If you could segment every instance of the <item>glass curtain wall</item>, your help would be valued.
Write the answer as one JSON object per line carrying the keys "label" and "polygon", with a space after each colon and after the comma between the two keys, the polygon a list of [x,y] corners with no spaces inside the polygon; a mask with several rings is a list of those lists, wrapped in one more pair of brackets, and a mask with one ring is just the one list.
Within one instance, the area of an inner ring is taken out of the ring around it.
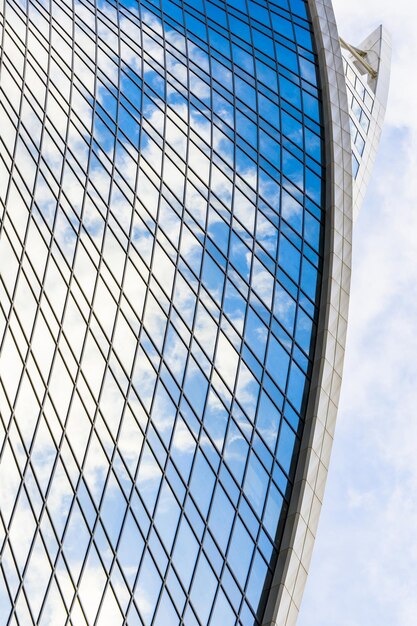
{"label": "glass curtain wall", "polygon": [[311,371],[319,299],[323,216],[323,148],[317,65],[307,7],[303,0],[119,0],[2,0],[0,76],[0,626],[120,626],[253,626],[261,623],[264,600],[277,555],[300,440]]}

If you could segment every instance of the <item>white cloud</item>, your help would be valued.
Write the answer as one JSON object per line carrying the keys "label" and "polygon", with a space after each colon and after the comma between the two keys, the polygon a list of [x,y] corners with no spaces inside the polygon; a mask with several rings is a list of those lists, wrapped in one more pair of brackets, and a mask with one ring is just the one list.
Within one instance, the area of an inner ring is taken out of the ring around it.
{"label": "white cloud", "polygon": [[353,44],[358,44],[381,23],[390,33],[393,39],[393,63],[389,101],[389,106],[385,123],[401,126],[411,127],[417,130],[417,117],[410,108],[410,103],[417,101],[417,82],[409,79],[415,74],[415,65],[414,61],[417,55],[417,38],[416,34],[417,14],[417,4],[411,0],[400,0],[396,2],[384,0],[333,0],[339,31],[342,37]]}

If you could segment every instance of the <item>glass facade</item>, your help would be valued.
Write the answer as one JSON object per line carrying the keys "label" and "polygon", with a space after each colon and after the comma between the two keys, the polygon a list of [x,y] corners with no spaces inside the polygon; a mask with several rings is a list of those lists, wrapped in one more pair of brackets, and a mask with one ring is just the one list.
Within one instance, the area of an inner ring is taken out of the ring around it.
{"label": "glass facade", "polygon": [[260,623],[279,548],[302,431],[312,365],[320,291],[323,229],[323,133],[316,57],[307,6],[303,0],[108,0],[2,0],[0,91],[0,626],[108,626],[254,626]]}
{"label": "glass facade", "polygon": [[375,98],[375,94],[368,84],[368,76],[363,67],[361,72],[357,61],[344,49],[343,61],[345,73],[350,119],[352,150],[352,165],[353,177],[356,178],[358,174],[370,128]]}

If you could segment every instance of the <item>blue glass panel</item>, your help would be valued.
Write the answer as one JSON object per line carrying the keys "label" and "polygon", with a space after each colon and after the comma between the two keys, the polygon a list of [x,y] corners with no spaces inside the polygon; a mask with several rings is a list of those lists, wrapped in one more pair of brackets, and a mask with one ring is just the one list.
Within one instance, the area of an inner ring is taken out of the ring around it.
{"label": "blue glass panel", "polygon": [[[321,281],[323,222],[323,142],[321,102],[311,24],[305,0],[139,0],[75,2],[70,13],[63,3],[5,0],[3,16],[6,32],[0,86],[10,108],[4,140],[10,143],[4,162],[14,155],[7,182],[3,181],[0,250],[7,267],[6,290],[13,302],[1,302],[2,310],[14,309],[1,344],[5,360],[17,366],[0,373],[11,414],[1,418],[18,426],[4,453],[8,468],[3,480],[17,496],[0,502],[1,515],[8,533],[0,554],[0,580],[6,579],[10,593],[0,591],[2,607],[9,623],[66,623],[78,609],[92,625],[104,618],[133,626],[260,626],[292,488],[313,363]],[[358,117],[356,147],[361,153],[361,128],[367,128],[369,117],[352,103]],[[49,615],[57,582],[66,599]],[[27,598],[33,614],[29,618],[22,599]],[[40,580],[41,592],[33,593],[33,580]],[[15,87],[3,76],[15,76]]]}

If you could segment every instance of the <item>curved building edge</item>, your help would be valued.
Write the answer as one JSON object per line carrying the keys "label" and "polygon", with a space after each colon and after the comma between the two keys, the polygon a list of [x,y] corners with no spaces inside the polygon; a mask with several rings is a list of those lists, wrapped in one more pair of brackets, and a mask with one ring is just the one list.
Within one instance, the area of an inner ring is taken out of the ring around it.
{"label": "curved building edge", "polygon": [[[360,50],[370,68],[375,74],[364,73],[363,77],[374,96],[371,114],[369,120],[369,126],[364,147],[357,174],[353,182],[353,220],[355,221],[363,202],[370,178],[378,149],[387,105],[390,78],[392,45],[390,35],[381,24],[355,48]],[[345,56],[349,57],[348,51]]]}
{"label": "curved building edge", "polygon": [[352,227],[352,154],[348,102],[340,42],[331,0],[308,0],[316,41],[322,85],[326,164],[326,214],[322,294],[314,364],[305,424],[292,495],[280,550],[263,620],[263,626],[293,626],[297,619],[312,553],[324,492],[333,440],[342,376],[346,336],[350,286]]}

